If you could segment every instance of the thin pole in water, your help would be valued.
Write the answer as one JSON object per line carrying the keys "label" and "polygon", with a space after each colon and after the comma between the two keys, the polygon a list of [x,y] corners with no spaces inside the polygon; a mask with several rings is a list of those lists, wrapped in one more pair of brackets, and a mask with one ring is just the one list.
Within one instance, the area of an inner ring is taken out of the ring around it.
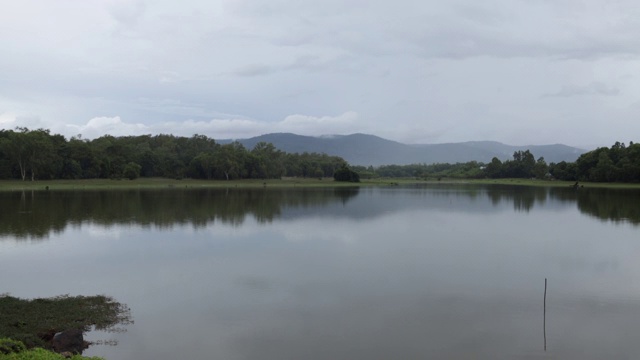
{"label": "thin pole in water", "polygon": [[547,278],[545,278],[544,296],[543,305],[543,328],[544,346],[544,350],[546,353],[547,348],[546,333],[546,304],[547,284]]}

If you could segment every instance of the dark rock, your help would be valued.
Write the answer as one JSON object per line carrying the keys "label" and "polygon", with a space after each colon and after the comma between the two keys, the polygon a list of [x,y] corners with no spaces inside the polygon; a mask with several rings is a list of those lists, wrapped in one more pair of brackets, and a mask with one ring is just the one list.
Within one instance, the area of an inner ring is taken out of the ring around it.
{"label": "dark rock", "polygon": [[52,341],[53,338],[57,332],[55,329],[48,329],[48,330],[41,332],[38,333],[37,336],[44,341],[48,343]]}
{"label": "dark rock", "polygon": [[88,343],[84,341],[83,334],[82,330],[75,329],[65,331],[56,333],[51,341],[52,346],[53,350],[59,353],[66,352],[70,352],[76,354],[80,354],[88,347]]}

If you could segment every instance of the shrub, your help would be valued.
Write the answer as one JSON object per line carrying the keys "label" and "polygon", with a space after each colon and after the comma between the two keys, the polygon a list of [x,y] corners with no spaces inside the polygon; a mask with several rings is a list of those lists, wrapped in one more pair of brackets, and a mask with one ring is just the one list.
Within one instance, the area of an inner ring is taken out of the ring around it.
{"label": "shrub", "polygon": [[4,354],[5,355],[13,353],[17,353],[26,350],[26,347],[22,342],[11,339],[5,338],[0,338],[0,354]]}
{"label": "shrub", "polygon": [[124,168],[123,175],[130,180],[133,180],[139,177],[141,172],[142,167],[138,164],[133,162],[129,162]]}

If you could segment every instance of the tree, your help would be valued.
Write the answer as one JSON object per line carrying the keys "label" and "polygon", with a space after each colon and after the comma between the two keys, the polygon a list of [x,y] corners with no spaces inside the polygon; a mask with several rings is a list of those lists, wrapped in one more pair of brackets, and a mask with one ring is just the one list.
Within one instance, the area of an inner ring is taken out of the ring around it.
{"label": "tree", "polygon": [[133,162],[130,162],[125,165],[123,173],[124,177],[128,178],[129,180],[133,180],[139,177],[140,176],[140,172],[142,167],[138,164]]}
{"label": "tree", "polygon": [[197,173],[200,178],[212,179],[214,174],[215,166],[215,158],[213,154],[206,152],[202,152],[192,160],[191,164],[195,169]]}
{"label": "tree", "polygon": [[544,157],[540,157],[536,162],[533,168],[533,175],[538,179],[545,179],[547,175],[548,171],[548,166],[545,161]]}
{"label": "tree", "polygon": [[522,178],[528,178],[532,177],[533,173],[533,169],[536,162],[534,157],[532,153],[528,150],[524,151],[518,151],[514,152],[513,157],[513,161],[507,162],[507,177]]}
{"label": "tree", "polygon": [[266,179],[267,178],[281,178],[285,171],[282,162],[282,152],[276,149],[273,144],[259,141],[251,152],[255,157],[255,169],[257,177]]}
{"label": "tree", "polygon": [[503,164],[497,157],[493,157],[491,162],[485,167],[485,172],[487,177],[492,178],[500,178],[503,172]]}
{"label": "tree", "polygon": [[595,167],[591,169],[590,174],[590,180],[598,182],[605,182],[613,180],[614,164],[612,160],[611,160],[607,151],[601,151],[598,156],[598,161]]}
{"label": "tree", "polygon": [[27,134],[28,130],[27,128],[16,128],[17,131],[8,131],[5,138],[0,141],[0,148],[7,158],[11,159],[18,166],[21,179],[25,182],[29,162],[30,160],[30,154],[29,143]]}
{"label": "tree", "polygon": [[31,180],[34,181],[37,173],[40,177],[49,178],[54,177],[54,166],[56,154],[49,131],[49,130],[39,129],[27,133],[29,152],[28,163],[31,174]]}
{"label": "tree", "polygon": [[552,175],[554,179],[566,181],[577,181],[576,172],[577,167],[575,163],[568,163],[564,161],[558,163],[550,163],[548,172]]}
{"label": "tree", "polygon": [[360,182],[360,178],[357,172],[353,171],[345,164],[343,164],[343,166],[337,170],[334,174],[334,181],[349,182]]}
{"label": "tree", "polygon": [[323,170],[319,167],[317,166],[313,171],[313,176],[320,179],[324,176],[324,174]]}
{"label": "tree", "polygon": [[217,168],[222,178],[222,175],[226,181],[234,178],[238,178],[242,176],[244,164],[243,158],[246,151],[243,145],[238,142],[234,142],[234,143],[222,145],[219,150],[216,159]]}
{"label": "tree", "polygon": [[605,148],[596,148],[598,149],[580,155],[576,162],[577,169],[576,170],[576,174],[577,180],[584,181],[589,181],[591,176],[590,171],[595,167],[599,160],[599,153],[608,150]]}
{"label": "tree", "polygon": [[18,167],[21,178],[24,182],[29,174],[31,179],[35,180],[37,173],[47,178],[51,178],[55,177],[55,166],[57,162],[57,153],[55,150],[49,130],[40,129],[31,131],[26,128],[16,128],[17,131],[11,131],[0,141],[0,148]]}

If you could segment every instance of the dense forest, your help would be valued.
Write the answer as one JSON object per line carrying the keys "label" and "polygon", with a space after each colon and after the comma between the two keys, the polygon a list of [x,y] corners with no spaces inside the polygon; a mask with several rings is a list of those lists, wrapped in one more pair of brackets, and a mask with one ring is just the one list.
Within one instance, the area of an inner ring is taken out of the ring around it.
{"label": "dense forest", "polygon": [[462,163],[450,164],[446,163],[426,164],[400,165],[389,165],[381,166],[377,168],[369,167],[354,166],[353,170],[360,172],[362,178],[383,177],[410,177],[433,178],[537,178],[544,178],[547,176],[549,167],[546,163],[543,158],[535,159],[533,154],[528,150],[524,151],[516,151],[513,155],[513,160],[503,162],[494,157],[488,165],[481,162],[473,161]]}
{"label": "dense forest", "polygon": [[630,142],[628,146],[623,143],[617,142],[609,148],[604,147],[598,148],[582,155],[573,163],[561,162],[550,166],[550,174],[555,178],[560,180],[604,182],[640,182],[640,144]]}
{"label": "dense forest", "polygon": [[570,181],[615,182],[640,182],[640,144],[631,143],[627,146],[623,143],[617,142],[610,148],[602,147],[583,154],[574,162],[564,162],[547,164],[543,157],[537,158],[528,150],[514,152],[512,160],[502,161],[495,157],[487,164],[474,161],[464,163],[444,164],[384,165],[376,168],[372,167],[354,166],[353,170],[357,171],[362,178],[389,177],[451,178],[523,178],[552,179]]}
{"label": "dense forest", "polygon": [[51,179],[121,178],[153,177],[215,179],[280,178],[284,176],[295,177],[333,177],[337,180],[358,182],[360,178],[366,179],[382,177],[455,178],[527,178],[601,182],[640,182],[640,144],[616,142],[611,148],[602,147],[583,154],[574,162],[564,162],[547,164],[543,157],[537,158],[528,150],[514,152],[512,160],[502,161],[495,157],[488,163],[474,161],[452,164],[441,164],[385,165],[377,167],[349,166],[343,158],[322,153],[287,153],[277,149],[272,143],[259,142],[252,149],[248,149],[238,142],[227,144],[219,144],[213,139],[197,134],[187,138],[170,135],[150,135],[115,137],[107,135],[91,140],[74,137],[68,140],[63,136],[44,129],[32,130],[17,127],[15,130],[0,130],[0,179],[44,180]]}
{"label": "dense forest", "polygon": [[269,143],[260,142],[251,150],[236,142],[222,145],[203,135],[195,135],[189,138],[170,135],[151,135],[116,137],[107,135],[91,140],[74,137],[68,140],[62,135],[52,134],[46,129],[30,130],[23,127],[15,130],[0,130],[0,179],[44,180],[53,179],[120,178],[134,179],[140,176],[151,177],[216,179],[279,178],[285,176],[308,177],[332,177],[337,170],[347,168],[347,162],[340,157],[314,153],[293,154],[282,152]]}

